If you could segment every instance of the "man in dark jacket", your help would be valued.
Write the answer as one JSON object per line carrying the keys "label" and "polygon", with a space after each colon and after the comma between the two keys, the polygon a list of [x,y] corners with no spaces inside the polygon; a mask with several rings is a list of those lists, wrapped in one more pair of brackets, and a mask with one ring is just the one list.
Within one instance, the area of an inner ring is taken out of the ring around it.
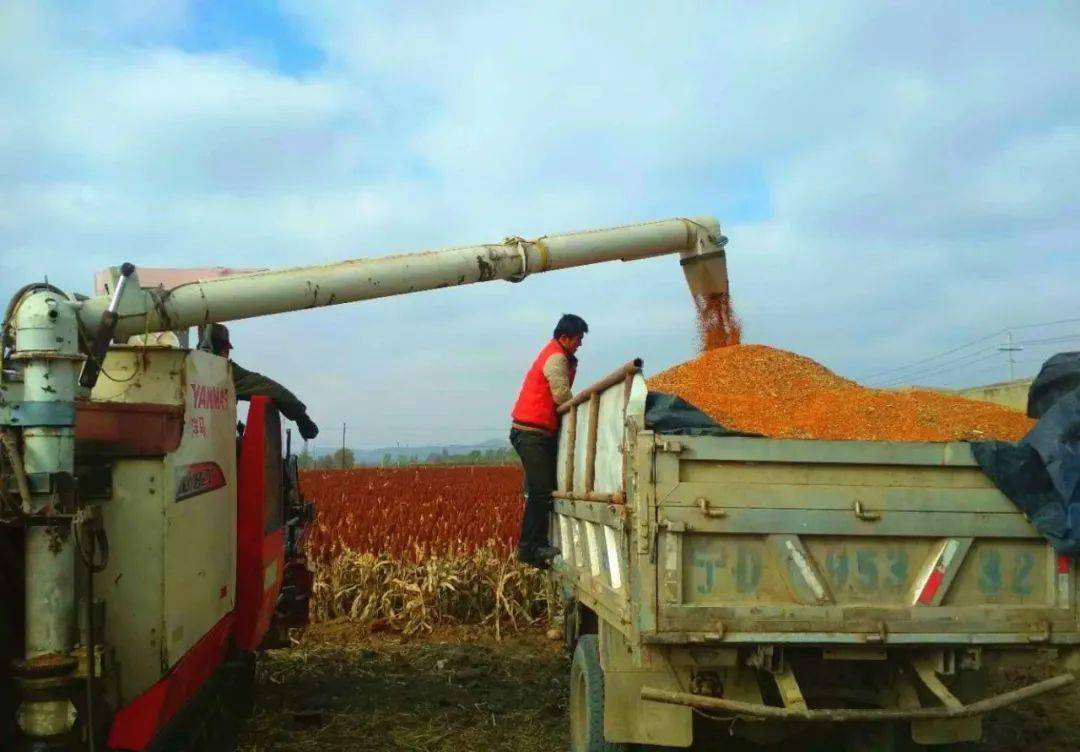
{"label": "man in dark jacket", "polygon": [[[298,399],[293,393],[275,381],[261,374],[247,370],[230,360],[231,369],[237,400],[247,400],[256,395],[269,397],[283,416],[295,422],[302,437],[306,440],[314,439],[318,433],[318,426],[308,417],[305,404]],[[229,358],[232,347],[227,327],[221,324],[212,324],[208,337],[211,352],[222,357]]]}
{"label": "man in dark jacket", "polygon": [[553,338],[541,351],[527,373],[512,412],[512,425],[510,440],[522,463],[525,476],[525,507],[518,548],[518,559],[541,569],[547,569],[560,551],[549,544],[549,522],[556,485],[557,437],[559,424],[557,406],[571,399],[571,391],[577,367],[576,353],[588,331],[587,323],[580,317],[572,314],[564,314],[553,331]]}

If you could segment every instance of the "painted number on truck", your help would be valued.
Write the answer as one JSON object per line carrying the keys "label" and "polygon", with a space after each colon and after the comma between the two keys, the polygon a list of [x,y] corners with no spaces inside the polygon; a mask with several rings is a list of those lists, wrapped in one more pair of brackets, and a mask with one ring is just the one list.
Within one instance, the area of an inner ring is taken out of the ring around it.
{"label": "painted number on truck", "polygon": [[830,551],[826,556],[825,569],[832,584],[841,589],[850,585],[863,592],[870,592],[885,589],[893,590],[906,586],[910,572],[910,563],[907,551],[902,549],[856,549],[852,551],[840,550]]}
{"label": "painted number on truck", "polygon": [[1029,552],[1019,552],[1012,559],[1011,566],[1006,567],[1005,558],[1000,551],[991,549],[981,552],[979,556],[979,573],[977,581],[978,588],[982,594],[990,597],[997,596],[1006,591],[1022,597],[1031,595],[1034,589],[1032,580],[1036,562],[1035,556]]}
{"label": "painted number on truck", "polygon": [[734,552],[733,556],[728,552],[729,547],[719,544],[712,544],[697,548],[694,553],[691,562],[696,571],[696,589],[699,594],[705,595],[714,592],[721,577],[732,577],[737,591],[741,594],[751,594],[757,592],[761,580],[763,566],[760,552],[748,546],[739,545],[733,546]]}

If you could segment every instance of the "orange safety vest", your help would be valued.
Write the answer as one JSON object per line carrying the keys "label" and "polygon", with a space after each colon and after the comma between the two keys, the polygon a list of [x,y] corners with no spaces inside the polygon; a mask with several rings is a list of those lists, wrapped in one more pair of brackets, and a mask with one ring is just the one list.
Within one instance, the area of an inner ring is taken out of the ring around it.
{"label": "orange safety vest", "polygon": [[541,351],[526,374],[517,400],[512,411],[512,422],[541,429],[553,433],[557,431],[559,424],[555,401],[548,381],[543,372],[543,368],[549,357],[555,354],[567,355],[569,368],[569,381],[572,386],[576,371],[577,359],[566,354],[559,341],[552,339]]}

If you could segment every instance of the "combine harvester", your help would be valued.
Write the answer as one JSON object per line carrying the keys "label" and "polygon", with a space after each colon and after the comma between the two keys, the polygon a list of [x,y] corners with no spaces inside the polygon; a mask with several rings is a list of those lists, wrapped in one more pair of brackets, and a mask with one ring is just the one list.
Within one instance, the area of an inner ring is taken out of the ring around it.
{"label": "combine harvester", "polygon": [[167,288],[140,284],[139,271],[128,263],[106,275],[107,295],[89,297],[66,293],[46,283],[29,284],[17,292],[4,313],[0,422],[0,733],[0,748],[58,752],[108,750],[195,750],[230,746],[227,719],[249,707],[254,652],[283,625],[306,618],[306,574],[299,540],[311,509],[300,500],[292,458],[282,456],[280,417],[266,398],[253,397],[242,439],[237,437],[235,395],[227,360],[197,349],[127,344],[134,335],[174,332],[186,344],[189,327],[493,280],[521,281],[531,274],[602,262],[678,253],[692,293],[698,301],[728,292],[723,239],[715,219],[683,219],[495,244],[190,281]]}

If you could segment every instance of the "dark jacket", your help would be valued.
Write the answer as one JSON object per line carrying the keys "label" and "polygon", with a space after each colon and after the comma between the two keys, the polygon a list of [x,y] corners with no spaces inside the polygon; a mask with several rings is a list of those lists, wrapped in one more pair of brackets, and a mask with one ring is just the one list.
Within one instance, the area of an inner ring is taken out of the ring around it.
{"label": "dark jacket", "polygon": [[265,396],[270,398],[283,416],[297,424],[305,438],[314,438],[305,435],[311,431],[306,427],[315,427],[307,414],[306,406],[293,393],[277,382],[261,374],[245,369],[234,362],[230,361],[237,400],[248,400],[253,396]]}

